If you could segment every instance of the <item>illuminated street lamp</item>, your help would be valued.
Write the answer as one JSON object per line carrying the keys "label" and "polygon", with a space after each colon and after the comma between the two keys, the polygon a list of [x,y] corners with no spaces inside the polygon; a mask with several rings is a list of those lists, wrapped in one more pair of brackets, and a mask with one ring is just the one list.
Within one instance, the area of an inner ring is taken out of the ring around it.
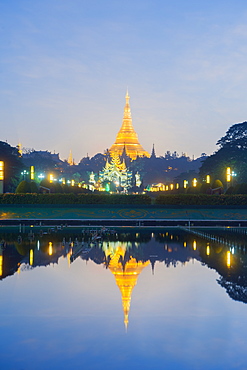
{"label": "illuminated street lamp", "polygon": [[34,180],[35,173],[34,170],[34,166],[31,166],[30,169],[30,179],[33,180]]}
{"label": "illuminated street lamp", "polygon": [[188,181],[186,180],[184,180],[183,185],[184,189],[186,189],[188,184]]}
{"label": "illuminated street lamp", "polygon": [[27,179],[26,178],[26,174],[27,175],[30,173],[28,171],[24,170],[25,171],[21,172],[22,177],[23,175],[23,180]]}
{"label": "illuminated street lamp", "polygon": [[3,191],[4,175],[4,161],[0,161],[0,192],[2,195]]}
{"label": "illuminated street lamp", "polygon": [[226,179],[227,183],[230,183],[231,179],[231,168],[229,167],[227,167],[226,172]]}

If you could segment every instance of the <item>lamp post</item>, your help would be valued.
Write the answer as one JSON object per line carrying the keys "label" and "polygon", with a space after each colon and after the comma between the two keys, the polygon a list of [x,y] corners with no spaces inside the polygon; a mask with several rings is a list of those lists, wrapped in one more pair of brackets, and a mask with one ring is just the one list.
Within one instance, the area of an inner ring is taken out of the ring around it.
{"label": "lamp post", "polygon": [[27,179],[26,178],[26,175],[28,175],[28,171],[24,170],[25,171],[21,172],[22,177],[23,175],[23,180]]}
{"label": "lamp post", "polygon": [[4,161],[0,161],[0,191],[1,195],[3,193],[4,179]]}
{"label": "lamp post", "polygon": [[226,170],[226,174],[227,188],[228,188],[231,181],[231,168],[229,167],[228,166]]}
{"label": "lamp post", "polygon": [[31,166],[30,169],[30,178],[33,182],[35,175],[34,166]]}

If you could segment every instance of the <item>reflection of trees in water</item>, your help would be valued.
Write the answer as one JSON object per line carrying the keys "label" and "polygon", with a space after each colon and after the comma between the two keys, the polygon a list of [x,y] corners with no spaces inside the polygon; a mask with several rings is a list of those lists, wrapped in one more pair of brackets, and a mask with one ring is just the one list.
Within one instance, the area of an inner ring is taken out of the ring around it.
{"label": "reflection of trees in water", "polygon": [[[175,267],[179,264],[184,264],[192,259],[197,260],[218,272],[220,276],[217,281],[221,287],[223,287],[231,298],[235,300],[247,303],[247,256],[245,251],[246,241],[246,236],[243,230],[224,229],[211,231],[211,235],[215,240],[199,236],[194,233],[179,229],[160,232],[144,231],[137,230],[124,232],[120,229],[116,232],[110,232],[103,235],[103,243],[96,244],[85,254],[81,254],[81,259],[86,260],[91,260],[98,265],[101,264],[108,267],[112,257],[103,250],[109,247],[115,248],[119,246],[125,248],[124,254],[119,257],[119,261],[123,267],[133,258],[137,261],[144,263],[150,261],[154,273],[156,262],[163,263],[167,267],[173,266]],[[3,255],[3,271],[1,279],[16,272],[21,263],[28,264],[28,258],[30,249],[34,249],[35,261],[33,267],[40,265],[47,265],[51,263],[57,263],[60,256],[65,256],[69,253],[71,241],[75,246],[77,241],[80,243],[84,240],[87,246],[91,236],[95,230],[88,230],[84,234],[81,229],[75,232],[72,230],[61,230],[44,234],[36,231],[34,237],[30,237],[30,228],[26,233],[8,232],[1,233],[0,240],[4,241],[5,246],[2,251]],[[235,253],[231,255],[231,265],[227,267],[226,256],[230,245],[235,245]],[[48,256],[48,247],[50,241],[54,244],[53,256]],[[37,239],[40,243],[38,251],[37,249]],[[210,246],[210,253],[207,253],[207,246]],[[196,249],[193,248],[194,241],[196,241]]]}
{"label": "reflection of trees in water", "polygon": [[[247,280],[245,275],[244,280],[244,281],[239,282],[239,283],[231,281],[223,277],[221,277],[216,281],[220,284],[219,285],[226,289],[226,291],[230,297],[234,300],[244,302],[242,303],[247,303]],[[244,279],[239,279],[242,280]]]}
{"label": "reflection of trees in water", "polygon": [[[211,231],[211,233],[207,232],[207,235],[211,237],[211,239],[204,238],[194,235],[197,241],[200,256],[202,263],[215,270],[219,273],[220,277],[217,281],[221,287],[223,287],[231,298],[235,300],[247,303],[247,267],[246,244],[245,230],[241,229],[228,229],[224,230],[220,229]],[[205,244],[210,245],[210,254],[207,256]],[[227,253],[230,253],[230,264],[227,263]]]}

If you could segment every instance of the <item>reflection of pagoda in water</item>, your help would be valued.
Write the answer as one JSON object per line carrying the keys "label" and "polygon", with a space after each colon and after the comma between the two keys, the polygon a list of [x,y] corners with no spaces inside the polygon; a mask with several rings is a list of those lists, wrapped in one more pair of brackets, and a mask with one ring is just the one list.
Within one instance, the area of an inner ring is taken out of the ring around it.
{"label": "reflection of pagoda in water", "polygon": [[147,265],[149,265],[149,261],[144,262],[140,261],[138,262],[135,258],[131,257],[125,262],[126,247],[119,246],[115,249],[109,247],[105,250],[105,254],[106,258],[109,262],[108,267],[115,277],[116,283],[120,290],[122,297],[122,303],[124,315],[124,322],[126,330],[128,325],[128,319],[130,307],[132,291],[137,282],[138,276]]}
{"label": "reflection of pagoda in water", "polygon": [[[47,266],[51,264],[57,264],[60,257],[68,258],[68,263],[72,262],[80,256],[84,260],[90,260],[99,265],[103,265],[113,273],[122,296],[122,303],[124,314],[124,321],[127,328],[128,323],[131,298],[131,294],[140,274],[146,265],[152,265],[153,274],[156,262],[162,263],[168,268],[180,264],[184,265],[191,260],[197,260],[218,272],[220,276],[218,282],[232,299],[247,303],[247,246],[245,230],[235,232],[231,229],[211,230],[211,232],[203,230],[180,230],[153,234],[149,232],[125,232],[113,234],[109,233],[102,242],[89,246],[86,234],[79,240],[79,234],[58,232],[51,235],[47,234],[42,236],[38,233],[27,234],[1,233],[0,241],[0,280],[21,271],[32,269],[38,266]],[[70,258],[73,253],[74,259]]]}

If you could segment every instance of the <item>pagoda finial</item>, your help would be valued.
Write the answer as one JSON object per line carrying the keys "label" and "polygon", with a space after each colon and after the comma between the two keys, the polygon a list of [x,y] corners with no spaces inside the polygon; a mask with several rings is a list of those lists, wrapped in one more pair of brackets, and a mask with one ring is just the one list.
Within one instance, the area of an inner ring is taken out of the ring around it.
{"label": "pagoda finial", "polygon": [[130,97],[128,93],[128,89],[127,87],[126,97],[125,95],[126,102],[126,106],[130,104],[129,103]]}
{"label": "pagoda finial", "polygon": [[68,159],[68,164],[72,166],[73,165],[74,165],[73,157],[72,154],[72,150],[70,150],[70,153]]}
{"label": "pagoda finial", "polygon": [[156,158],[155,147],[154,149],[154,145],[153,143],[152,153],[151,154],[151,158]]}

